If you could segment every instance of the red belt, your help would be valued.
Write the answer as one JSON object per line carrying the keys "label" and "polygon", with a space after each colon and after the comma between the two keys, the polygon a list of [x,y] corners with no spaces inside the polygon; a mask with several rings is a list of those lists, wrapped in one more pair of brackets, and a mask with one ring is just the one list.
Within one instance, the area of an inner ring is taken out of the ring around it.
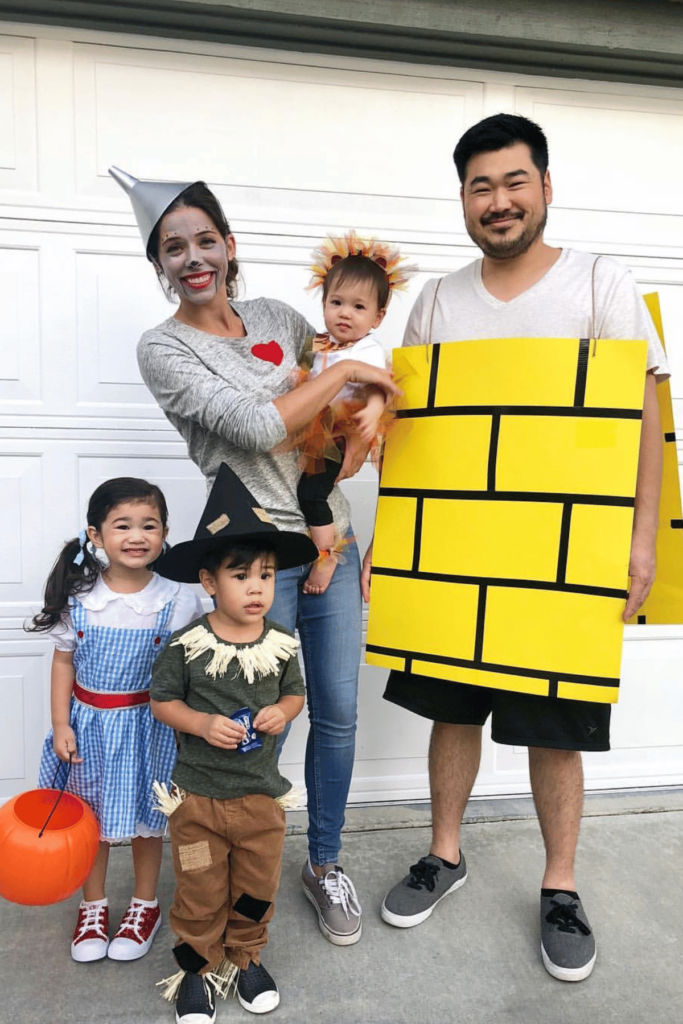
{"label": "red belt", "polygon": [[137,706],[148,703],[150,699],[150,690],[139,691],[128,693],[109,693],[92,691],[84,688],[74,680],[73,687],[73,695],[80,703],[99,709],[113,710]]}

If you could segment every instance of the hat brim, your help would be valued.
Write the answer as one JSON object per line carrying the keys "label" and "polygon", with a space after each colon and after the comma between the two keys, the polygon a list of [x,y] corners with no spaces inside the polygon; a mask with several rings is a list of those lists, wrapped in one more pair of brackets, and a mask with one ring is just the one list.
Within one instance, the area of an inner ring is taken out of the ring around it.
{"label": "hat brim", "polygon": [[232,543],[236,548],[243,542],[274,549],[278,570],[287,569],[311,563],[318,558],[318,549],[309,537],[301,533],[274,530],[266,532],[260,530],[253,533],[246,533],[233,536],[220,536],[213,538],[197,539],[180,543],[172,547],[155,562],[154,569],[159,575],[178,582],[191,583],[198,583],[201,563],[208,553],[218,548],[229,548]]}

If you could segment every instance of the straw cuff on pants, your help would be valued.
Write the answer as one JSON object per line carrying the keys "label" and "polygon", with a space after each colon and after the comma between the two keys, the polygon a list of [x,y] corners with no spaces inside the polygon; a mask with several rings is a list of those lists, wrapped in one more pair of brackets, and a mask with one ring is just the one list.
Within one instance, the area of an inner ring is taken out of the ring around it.
{"label": "straw cuff on pants", "polygon": [[267,944],[267,924],[274,912],[274,898],[279,885],[285,828],[285,811],[270,797],[259,793],[229,800],[219,800],[188,793],[169,819],[171,842],[177,887],[170,913],[170,924],[178,939],[177,948],[186,944],[198,955],[197,966],[186,968],[201,973],[212,971],[225,956],[241,969],[247,968],[251,960],[259,964],[261,949]]}

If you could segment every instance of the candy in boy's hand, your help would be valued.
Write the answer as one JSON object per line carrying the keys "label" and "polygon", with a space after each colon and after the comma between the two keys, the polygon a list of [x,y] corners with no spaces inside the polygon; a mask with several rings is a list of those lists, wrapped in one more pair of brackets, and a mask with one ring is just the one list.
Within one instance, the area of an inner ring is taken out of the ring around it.
{"label": "candy in boy's hand", "polygon": [[229,716],[234,721],[244,727],[245,731],[245,738],[237,745],[237,750],[242,753],[246,753],[263,745],[254,728],[252,712],[247,706],[239,709]]}

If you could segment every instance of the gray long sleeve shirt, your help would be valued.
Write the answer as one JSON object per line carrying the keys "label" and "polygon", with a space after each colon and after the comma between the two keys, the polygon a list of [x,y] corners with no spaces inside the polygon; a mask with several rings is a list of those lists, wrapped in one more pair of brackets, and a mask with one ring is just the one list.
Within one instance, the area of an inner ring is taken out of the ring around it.
{"label": "gray long sleeve shirt", "polygon": [[[172,318],[143,334],[138,345],[138,362],[143,379],[168,419],[184,438],[190,456],[211,486],[221,462],[225,460],[267,511],[280,529],[306,532],[307,526],[297,503],[296,488],[300,474],[297,452],[273,453],[271,449],[284,440],[287,431],[273,401],[291,389],[296,369],[307,339],[315,334],[315,330],[298,312],[280,301],[262,298],[232,304],[247,332],[244,338],[226,338],[207,334]],[[349,524],[349,505],[337,487],[328,499],[338,529],[344,534]]]}

